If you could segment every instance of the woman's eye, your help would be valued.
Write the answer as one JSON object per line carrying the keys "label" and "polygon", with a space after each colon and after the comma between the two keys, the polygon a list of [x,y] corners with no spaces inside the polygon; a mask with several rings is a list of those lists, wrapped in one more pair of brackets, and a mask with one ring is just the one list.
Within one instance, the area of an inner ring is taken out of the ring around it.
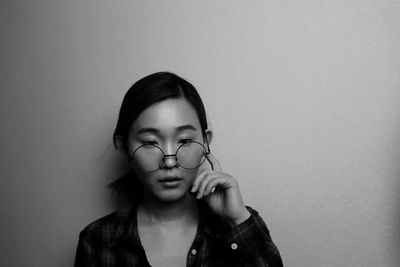
{"label": "woman's eye", "polygon": [[186,144],[192,142],[194,141],[191,139],[182,139],[178,141],[180,142],[178,143],[184,144]]}
{"label": "woman's eye", "polygon": [[145,145],[158,145],[157,141],[142,141],[142,144]]}

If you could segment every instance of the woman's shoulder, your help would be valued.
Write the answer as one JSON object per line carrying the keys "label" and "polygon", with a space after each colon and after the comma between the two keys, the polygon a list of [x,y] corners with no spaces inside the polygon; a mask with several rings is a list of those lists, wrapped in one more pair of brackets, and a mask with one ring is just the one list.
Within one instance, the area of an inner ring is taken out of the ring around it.
{"label": "woman's shoulder", "polygon": [[87,225],[80,233],[81,237],[85,237],[95,238],[99,236],[103,236],[107,235],[112,236],[118,231],[130,225],[135,221],[136,211],[136,207],[126,207],[121,209],[117,210],[94,221]]}

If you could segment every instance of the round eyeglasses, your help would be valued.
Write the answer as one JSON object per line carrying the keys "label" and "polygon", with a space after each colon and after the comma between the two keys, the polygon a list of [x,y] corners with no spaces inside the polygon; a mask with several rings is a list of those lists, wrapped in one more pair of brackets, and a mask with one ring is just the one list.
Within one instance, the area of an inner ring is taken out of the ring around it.
{"label": "round eyeglasses", "polygon": [[175,154],[166,155],[160,146],[149,144],[144,144],[135,149],[131,155],[130,160],[137,164],[135,165],[143,171],[150,172],[155,171],[163,167],[165,163],[165,159],[168,157],[174,157],[175,160],[178,166],[187,169],[195,169],[202,165],[206,159],[206,155],[210,154],[210,150],[205,148],[203,144],[195,141],[189,141],[191,142],[186,142],[178,147]]}

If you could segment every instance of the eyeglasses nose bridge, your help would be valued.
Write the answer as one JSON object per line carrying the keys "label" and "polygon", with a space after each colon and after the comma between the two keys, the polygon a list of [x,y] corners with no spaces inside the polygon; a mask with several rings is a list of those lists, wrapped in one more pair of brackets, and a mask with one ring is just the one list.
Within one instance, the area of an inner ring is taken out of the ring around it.
{"label": "eyeglasses nose bridge", "polygon": [[167,164],[168,164],[168,166],[170,161],[166,160],[169,158],[170,159],[174,159],[175,163],[174,162],[174,166],[178,164],[177,154],[176,153],[174,154],[164,154],[164,155],[161,161],[161,165],[164,166]]}
{"label": "eyeglasses nose bridge", "polygon": [[[177,154],[179,147],[175,147],[175,146],[171,144],[172,145],[167,145],[163,148],[160,147],[161,150],[163,155],[162,162],[163,163],[169,158],[175,157],[174,158],[176,162],[177,160]],[[173,154],[168,154],[168,152],[176,152]]]}
{"label": "eyeglasses nose bridge", "polygon": [[174,154],[164,154],[163,159],[164,160],[166,159],[164,158],[171,157],[175,157],[175,160],[177,158],[177,154],[176,153]]}

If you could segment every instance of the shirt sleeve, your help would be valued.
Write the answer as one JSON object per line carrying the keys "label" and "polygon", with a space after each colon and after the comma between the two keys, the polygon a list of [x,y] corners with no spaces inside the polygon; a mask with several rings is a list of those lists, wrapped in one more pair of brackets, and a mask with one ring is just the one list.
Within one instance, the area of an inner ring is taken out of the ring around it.
{"label": "shirt sleeve", "polygon": [[235,260],[243,266],[254,267],[282,267],[283,265],[278,249],[272,241],[267,227],[265,223],[255,210],[249,207],[247,207],[251,215],[248,219],[230,230],[225,236],[224,240],[228,246]]}
{"label": "shirt sleeve", "polygon": [[77,247],[74,265],[74,267],[93,267],[97,266],[95,262],[95,252],[92,246],[88,240],[87,235],[82,232],[81,231],[79,238],[78,246]]}

